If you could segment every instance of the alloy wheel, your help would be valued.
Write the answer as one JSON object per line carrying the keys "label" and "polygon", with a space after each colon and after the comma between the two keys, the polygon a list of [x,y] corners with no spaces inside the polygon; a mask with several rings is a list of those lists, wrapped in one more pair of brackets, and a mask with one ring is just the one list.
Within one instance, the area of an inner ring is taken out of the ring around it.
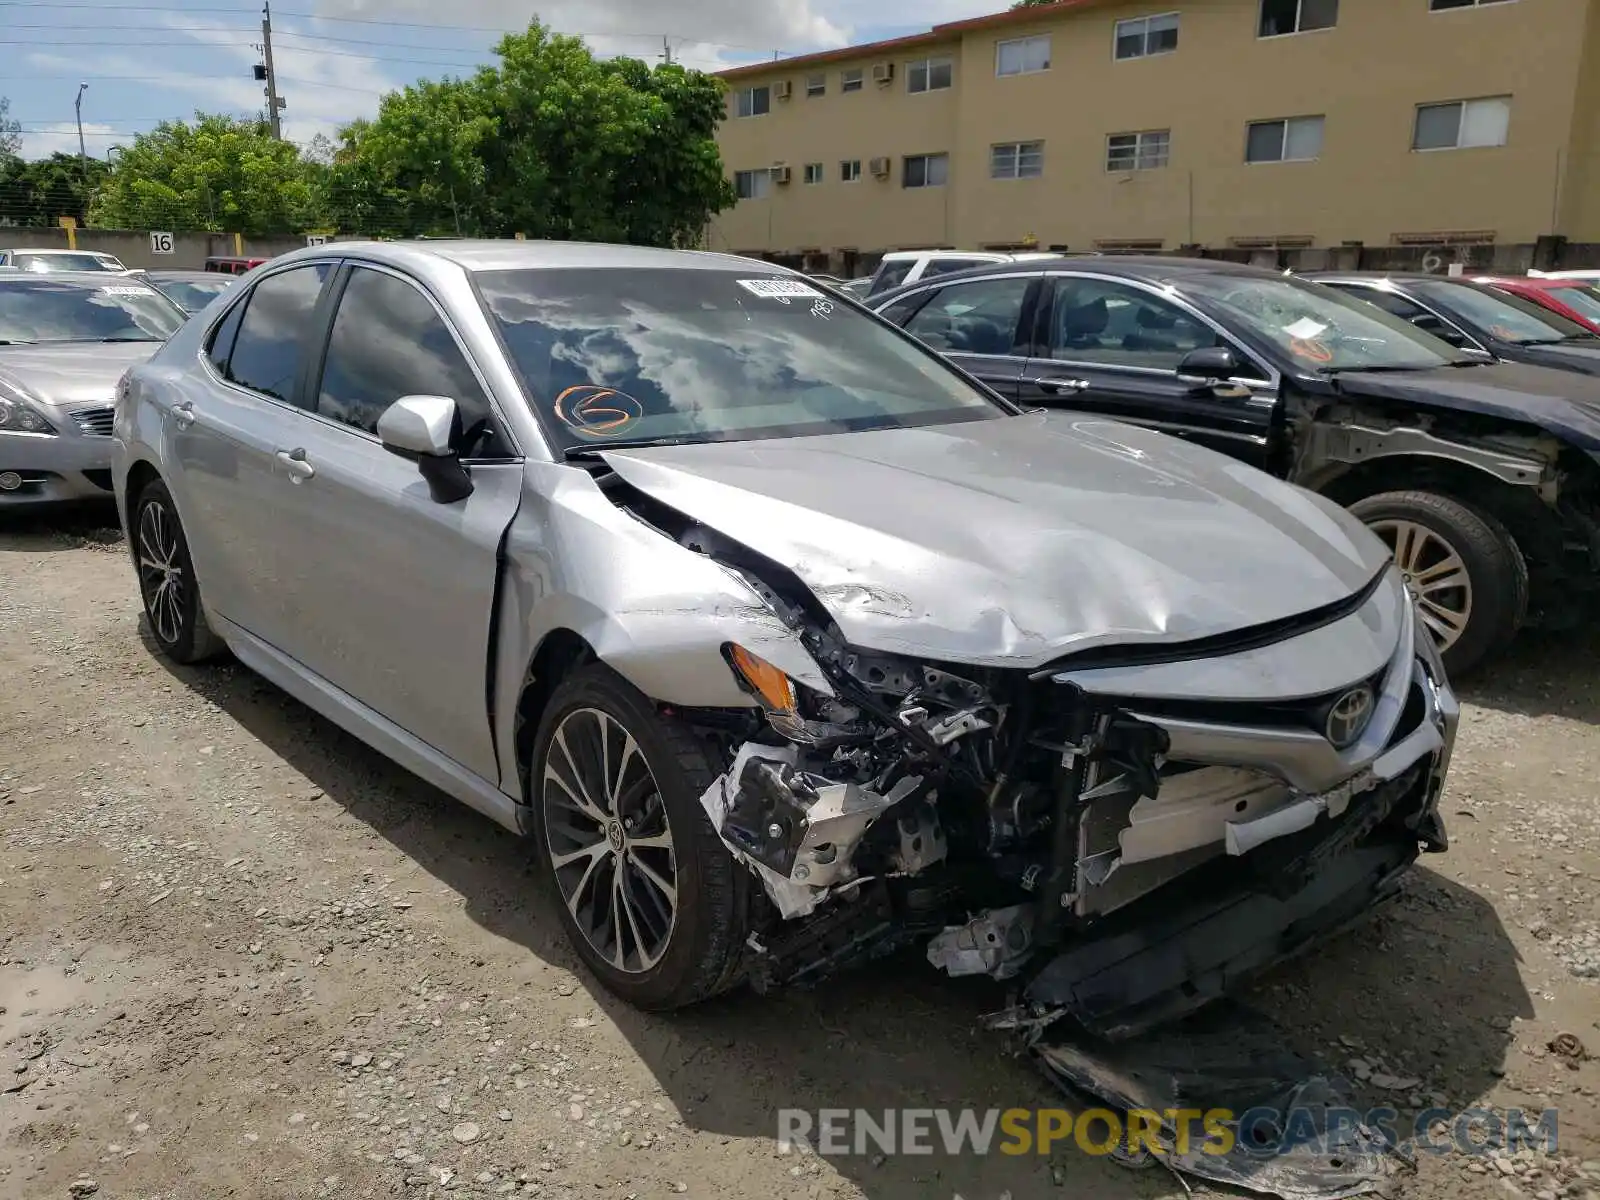
{"label": "alloy wheel", "polygon": [[1470,575],[1460,552],[1436,532],[1418,523],[1404,520],[1378,520],[1368,526],[1388,544],[1408,589],[1416,602],[1419,615],[1442,653],[1454,646],[1468,627],[1473,613],[1473,587]]}
{"label": "alloy wheel", "polygon": [[138,572],[145,608],[154,631],[164,644],[171,645],[177,643],[182,633],[187,584],[179,548],[180,544],[176,518],[160,500],[151,500],[140,508],[137,549]]}
{"label": "alloy wheel", "polygon": [[597,953],[618,970],[632,975],[647,972],[661,960],[676,927],[678,903],[676,863],[670,826],[657,782],[634,737],[612,715],[594,708],[578,708],[564,716],[551,736],[543,770],[542,807],[548,849],[560,895],[579,930]]}

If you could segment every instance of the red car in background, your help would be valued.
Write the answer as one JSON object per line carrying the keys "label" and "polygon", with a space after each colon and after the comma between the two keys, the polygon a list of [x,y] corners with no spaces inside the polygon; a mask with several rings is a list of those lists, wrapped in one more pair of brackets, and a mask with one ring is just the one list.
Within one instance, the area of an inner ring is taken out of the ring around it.
{"label": "red car in background", "polygon": [[1600,292],[1591,280],[1538,277],[1506,276],[1481,276],[1474,281],[1535,303],[1581,324],[1593,332],[1600,333]]}

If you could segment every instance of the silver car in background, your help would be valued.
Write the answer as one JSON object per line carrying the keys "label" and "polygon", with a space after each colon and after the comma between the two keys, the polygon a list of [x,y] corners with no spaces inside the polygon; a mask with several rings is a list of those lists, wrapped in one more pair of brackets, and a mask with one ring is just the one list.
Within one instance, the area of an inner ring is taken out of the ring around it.
{"label": "silver car in background", "polygon": [[145,360],[185,320],[182,311],[157,292],[131,277],[93,273],[35,273],[0,271],[0,511],[56,502],[111,499],[110,453],[115,389],[126,368]]}
{"label": "silver car in background", "polygon": [[21,247],[17,248],[0,248],[0,266],[41,273],[68,272],[96,272],[119,273],[128,270],[120,260],[109,253],[66,249]]}
{"label": "silver car in background", "polygon": [[468,241],[346,244],[301,250],[262,266],[131,374],[116,415],[115,487],[151,631],[163,654],[189,664],[228,648],[245,664],[438,787],[531,839],[573,944],[605,986],[646,1009],[682,1007],[735,985],[799,985],[911,944],[949,973],[1026,977],[1026,998],[1109,1036],[1126,1036],[1214,999],[1225,980],[1295,951],[1386,897],[1420,852],[1446,846],[1437,806],[1459,709],[1385,546],[1338,506],[1197,446],[1108,421],[1023,413],[882,320],[789,272],[734,257],[614,246]]}

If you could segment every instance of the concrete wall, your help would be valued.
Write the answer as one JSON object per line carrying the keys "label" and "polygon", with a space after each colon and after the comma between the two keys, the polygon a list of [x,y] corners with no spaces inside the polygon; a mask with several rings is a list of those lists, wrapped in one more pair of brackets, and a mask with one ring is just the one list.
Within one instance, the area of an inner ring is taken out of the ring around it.
{"label": "concrete wall", "polygon": [[[242,237],[242,250],[235,250],[235,235],[222,233],[179,233],[173,235],[173,253],[161,255],[151,254],[149,232],[99,229],[77,229],[76,245],[79,249],[99,251],[114,255],[130,268],[199,269],[208,256],[243,254],[252,257],[271,257],[304,247],[306,238],[294,236]],[[35,247],[65,249],[70,245],[67,231],[57,228],[0,228],[0,245],[9,248]]]}
{"label": "concrete wall", "polygon": [[[713,224],[713,248],[778,252],[1017,244],[1028,240],[1089,251],[1102,241],[1229,247],[1267,238],[1320,246],[1400,244],[1426,233],[1486,233],[1496,242],[1526,244],[1551,233],[1591,242],[1600,236],[1600,64],[1584,57],[1600,52],[1600,0],[1532,0],[1431,13],[1426,0],[1343,0],[1333,29],[1264,39],[1256,36],[1260,0],[1086,0],[1078,4],[939,27],[923,39],[726,71],[730,88],[789,80],[793,94],[762,117],[727,120],[718,134],[729,171],[788,162],[795,182],[722,213]],[[1411,149],[1417,105],[1491,96],[1512,97],[1506,146],[1420,152]],[[1244,151],[1248,122],[1309,115],[1325,117],[1323,150],[1316,161],[1246,165]],[[1180,14],[1179,46],[1173,54],[1115,61],[1112,33],[1117,20],[1165,11]],[[1169,129],[1170,165],[1136,172],[1106,171],[1107,135]],[[1051,38],[1050,69],[1000,78],[995,69],[997,41],[1031,35]],[[1042,178],[991,180],[988,155],[994,143],[1044,141]],[[907,61],[938,53],[955,58],[954,87],[938,94],[909,94],[905,82]],[[942,151],[951,155],[948,186],[909,191],[900,185],[902,155]],[[895,82],[840,95],[839,70],[893,61]],[[838,160],[882,155],[895,164],[888,178],[839,183]],[[828,95],[808,99],[804,80],[825,71]],[[804,162],[824,163],[824,183],[801,183]]]}

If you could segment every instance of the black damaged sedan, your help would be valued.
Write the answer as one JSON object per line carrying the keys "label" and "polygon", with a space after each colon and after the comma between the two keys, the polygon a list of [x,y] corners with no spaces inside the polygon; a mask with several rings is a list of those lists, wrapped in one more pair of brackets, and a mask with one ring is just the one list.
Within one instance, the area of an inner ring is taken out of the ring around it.
{"label": "black damaged sedan", "polygon": [[1600,352],[1593,352],[1598,373],[1521,361],[1441,339],[1409,320],[1325,284],[1271,271],[1199,259],[1102,257],[998,264],[914,284],[873,298],[870,306],[1007,397],[1029,405],[1109,416],[1207,445],[1346,504],[1391,546],[1451,672],[1463,675],[1503,649],[1526,624],[1563,628],[1583,622],[1600,596]]}

